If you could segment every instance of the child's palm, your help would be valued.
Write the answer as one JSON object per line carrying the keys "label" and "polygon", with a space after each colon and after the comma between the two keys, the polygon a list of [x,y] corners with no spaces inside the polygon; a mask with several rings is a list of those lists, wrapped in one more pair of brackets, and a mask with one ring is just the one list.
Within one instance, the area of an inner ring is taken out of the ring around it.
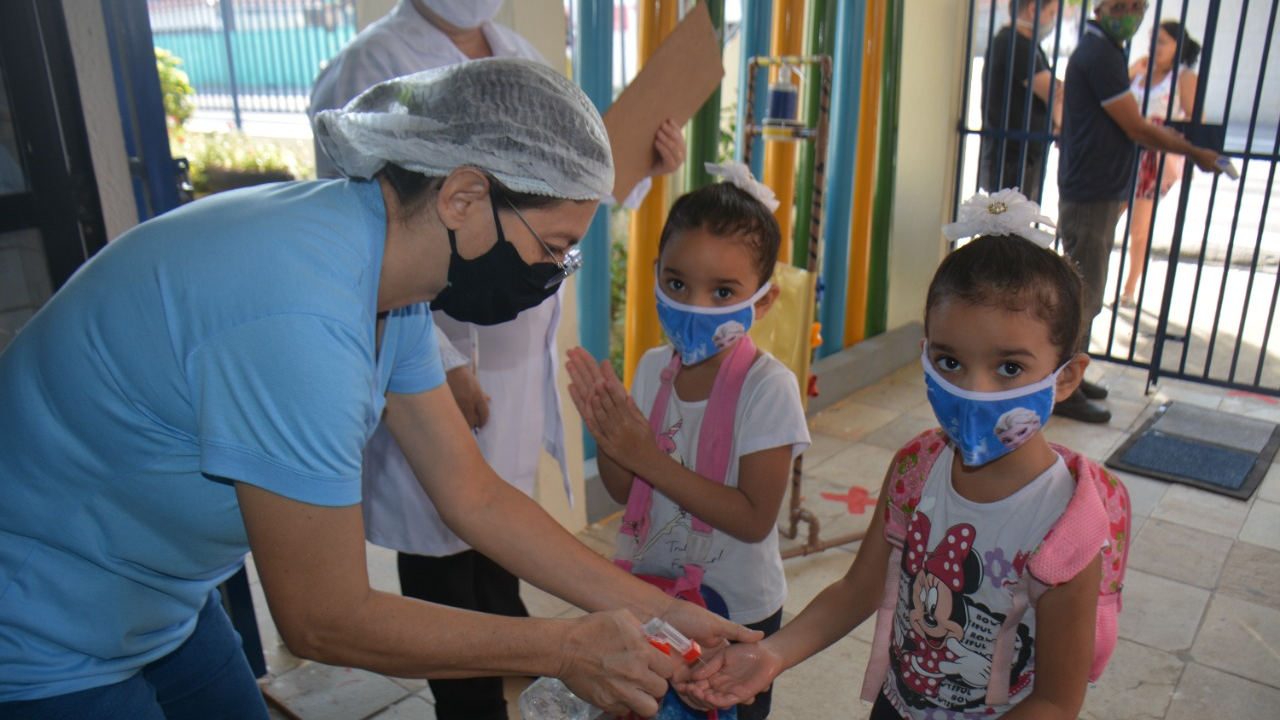
{"label": "child's palm", "polygon": [[781,660],[767,649],[757,644],[748,643],[732,645],[714,657],[706,669],[695,672],[695,681],[681,691],[709,705],[720,707],[727,707],[752,700],[757,694],[767,689],[774,679],[782,670]]}

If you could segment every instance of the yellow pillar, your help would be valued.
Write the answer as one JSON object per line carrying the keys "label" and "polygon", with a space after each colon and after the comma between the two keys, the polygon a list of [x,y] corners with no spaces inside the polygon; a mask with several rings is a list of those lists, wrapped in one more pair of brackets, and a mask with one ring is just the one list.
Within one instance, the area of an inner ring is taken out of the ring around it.
{"label": "yellow pillar", "polygon": [[[668,208],[668,186],[673,175],[652,177],[652,187],[645,200],[631,216],[627,263],[627,281],[624,342],[624,381],[629,389],[639,359],[645,351],[659,345],[662,338],[654,297],[654,273],[658,242]],[[678,0],[653,0],[638,3],[638,40],[637,45],[638,63],[642,66],[676,25],[678,18]]]}
{"label": "yellow pillar", "polygon": [[867,290],[870,271],[871,237],[881,86],[886,0],[870,0],[867,4],[866,33],[862,63],[862,93],[860,99],[857,146],[852,204],[849,264],[845,319],[844,341],[846,348],[866,338]]}
{"label": "yellow pillar", "polygon": [[[797,142],[765,142],[764,183],[774,191],[781,204],[775,212],[782,234],[782,241],[779,256],[780,261],[789,263],[792,255],[795,182],[797,155]],[[771,52],[772,56],[802,55],[804,51],[804,0],[774,0],[772,21]],[[774,66],[769,73],[771,82],[777,79],[781,66]]]}

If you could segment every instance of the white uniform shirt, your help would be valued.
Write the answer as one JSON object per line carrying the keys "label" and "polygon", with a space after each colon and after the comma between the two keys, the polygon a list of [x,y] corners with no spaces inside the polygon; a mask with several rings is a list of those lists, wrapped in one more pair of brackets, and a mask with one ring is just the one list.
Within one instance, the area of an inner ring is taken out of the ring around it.
{"label": "white uniform shirt", "polygon": [[[556,335],[562,292],[538,306],[521,313],[514,321],[486,328],[458,322],[438,311],[434,315],[446,370],[471,362],[477,366],[479,383],[491,399],[489,422],[477,432],[477,441],[484,455],[498,475],[527,494],[532,494],[540,454],[543,448],[559,461],[566,493],[569,489],[559,391],[556,384]],[[419,14],[410,0],[400,0],[393,10],[358,34],[320,73],[313,88],[309,114],[342,106],[368,88],[384,80],[469,60],[449,38]],[[378,545],[420,555],[447,556],[469,548],[445,526],[386,427],[380,424],[366,448],[364,462],[363,510],[368,540]],[[481,27],[495,57],[515,57],[546,62],[532,45],[511,30],[488,21]],[[317,172],[321,177],[336,175],[336,170],[317,146]]]}

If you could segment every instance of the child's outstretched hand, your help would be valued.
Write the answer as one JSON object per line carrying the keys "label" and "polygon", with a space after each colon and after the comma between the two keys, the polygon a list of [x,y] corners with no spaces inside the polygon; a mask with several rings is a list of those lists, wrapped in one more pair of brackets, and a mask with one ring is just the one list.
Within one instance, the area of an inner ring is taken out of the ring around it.
{"label": "child's outstretched hand", "polygon": [[571,397],[600,450],[628,469],[636,471],[646,454],[658,452],[648,421],[628,393],[608,360],[598,362],[586,351],[579,347],[568,350],[567,369],[571,379],[569,389]]}
{"label": "child's outstretched hand", "polygon": [[783,668],[782,659],[764,645],[753,643],[729,645],[718,652],[704,654],[705,665],[696,668],[689,679],[672,683],[677,692],[703,706],[723,708],[752,701],[757,694],[767,689]]}

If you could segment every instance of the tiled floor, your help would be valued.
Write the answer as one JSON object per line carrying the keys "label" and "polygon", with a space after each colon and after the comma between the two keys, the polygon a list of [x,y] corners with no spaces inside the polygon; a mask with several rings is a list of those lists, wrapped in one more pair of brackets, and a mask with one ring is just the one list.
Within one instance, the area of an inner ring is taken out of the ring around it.
{"label": "tiled floor", "polygon": [[[1120,622],[1120,641],[1104,678],[1088,694],[1082,719],[1274,717],[1280,704],[1280,466],[1273,465],[1260,488],[1248,502],[1121,472],[1133,499],[1135,531]],[[816,415],[811,421],[814,444],[804,456],[803,505],[820,519],[820,540],[829,540],[864,529],[869,520],[850,488],[861,487],[877,494],[882,474],[896,447],[934,423],[918,366],[913,364]],[[281,703],[273,717],[330,720],[434,718],[431,696],[423,681],[393,680],[361,671],[300,662],[280,646],[263,607],[258,606],[271,673],[264,690]],[[1049,438],[1102,460],[1163,401],[1174,400],[1280,423],[1280,404],[1272,399],[1168,380],[1150,395],[1144,395],[1145,374],[1124,366],[1094,363],[1089,375],[1109,388],[1113,422],[1093,427],[1056,417],[1046,428]],[[865,717],[867,709],[857,698],[869,649],[870,622],[778,679],[772,716],[780,720],[820,717]],[[787,560],[787,619],[849,566],[858,545],[850,544]],[[387,552],[370,547],[371,573],[376,586],[396,590],[394,559]],[[551,616],[579,613],[562,602],[526,586],[524,595],[533,614]],[[617,518],[582,532],[582,540],[603,553],[611,552]],[[523,682],[509,681],[509,696],[514,698]]]}

